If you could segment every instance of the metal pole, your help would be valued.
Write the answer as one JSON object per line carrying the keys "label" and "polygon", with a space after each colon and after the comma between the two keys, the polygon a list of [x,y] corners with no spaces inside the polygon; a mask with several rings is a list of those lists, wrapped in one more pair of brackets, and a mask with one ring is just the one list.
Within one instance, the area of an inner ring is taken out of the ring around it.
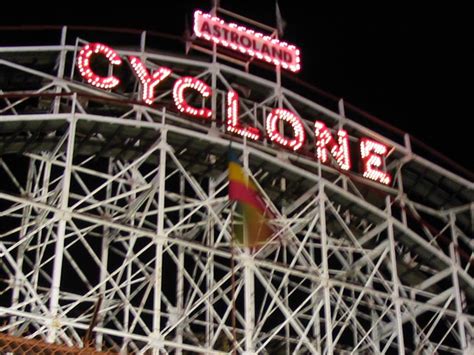
{"label": "metal pole", "polygon": [[244,279],[245,301],[245,348],[246,354],[253,354],[255,350],[253,342],[253,335],[255,323],[255,306],[254,302],[255,298],[253,267],[251,252],[251,247],[245,247],[244,272]]}
{"label": "metal pole", "polygon": [[[161,132],[161,139],[159,151],[160,153],[159,178],[158,199],[158,209],[157,232],[157,237],[155,242],[156,246],[155,263],[154,307],[153,316],[153,336],[158,342],[162,342],[161,335],[161,308],[162,272],[162,261],[163,247],[164,243],[162,237],[164,237],[164,219],[165,215],[164,211],[165,203],[166,162],[167,150],[167,131],[165,127]],[[158,348],[154,347],[153,349],[153,353],[158,355],[161,344]]]}
{"label": "metal pole", "polygon": [[390,247],[390,260],[392,272],[392,280],[393,286],[392,297],[395,308],[397,323],[398,354],[403,355],[405,354],[404,342],[403,329],[403,322],[401,314],[401,302],[399,294],[400,282],[398,276],[397,268],[396,251],[396,246],[394,238],[393,224],[391,216],[391,205],[390,196],[386,196],[386,201],[387,223],[388,223],[387,230],[389,239]]}
{"label": "metal pole", "polygon": [[[27,226],[29,222],[32,209],[31,206],[25,206],[23,209],[21,223],[21,228],[19,236],[19,241],[27,237],[27,232],[28,228]],[[21,272],[15,272],[14,285],[12,296],[12,307],[14,307],[19,303],[20,290],[22,285],[21,276]],[[35,168],[34,159],[30,159],[28,172],[28,176],[26,190],[28,194],[32,197],[32,186]],[[17,264],[18,270],[22,270],[24,258],[24,254],[26,246],[26,243],[22,243],[18,250],[17,260]],[[16,327],[17,326],[10,328],[10,334],[14,336]],[[14,324],[17,317],[13,316],[10,319],[10,324]]]}
{"label": "metal pole", "polygon": [[459,335],[460,347],[463,351],[463,354],[467,354],[467,344],[466,333],[464,323],[465,322],[463,312],[461,293],[458,276],[456,269],[459,262],[457,255],[457,250],[458,246],[457,235],[455,225],[455,217],[452,213],[448,216],[450,217],[449,221],[450,225],[452,239],[452,243],[450,243],[450,255],[452,262],[451,268],[452,270],[452,280],[454,289],[455,303],[457,315],[457,324]]}
{"label": "metal pole", "polygon": [[[106,288],[106,284],[105,280],[107,276],[108,258],[109,254],[110,236],[110,228],[107,226],[103,226],[103,234],[101,244],[101,254],[100,258],[101,262],[100,267],[100,275],[99,279],[101,284],[99,292],[100,296],[104,297],[103,302],[101,302],[101,308],[106,306],[105,294]],[[96,332],[96,348],[99,352],[102,348],[103,344],[103,332]],[[108,184],[106,188],[106,198],[109,199],[112,195],[112,184]],[[108,174],[109,176],[113,174],[112,164],[112,159],[108,159]],[[98,326],[99,328],[103,326],[104,317],[100,317],[100,308],[99,310],[99,315]],[[109,218],[111,215],[111,210],[109,206],[105,207],[106,218]]]}
{"label": "metal pole", "polygon": [[[176,310],[179,317],[183,316],[184,306],[184,258],[185,260],[184,248],[178,244],[178,262],[177,269],[176,302]],[[180,199],[179,220],[181,221],[184,216],[184,210],[183,206],[185,202],[184,200],[185,192],[185,179],[183,175],[180,175],[179,185]],[[182,323],[177,326],[176,333],[176,343],[181,344],[183,341],[183,337],[184,327]],[[177,349],[176,352],[177,355],[182,355],[182,349]],[[183,233],[180,231],[180,238],[183,238]]]}
{"label": "metal pole", "polygon": [[[375,351],[380,352],[379,328],[377,325],[379,318],[379,317],[374,307],[377,303],[374,299],[373,295],[369,295],[369,306],[371,309],[371,328],[373,328],[371,335],[372,341],[374,345],[375,343]],[[371,278],[368,285],[369,289],[373,289],[373,281]],[[367,272],[366,270],[367,274],[370,274],[370,265],[366,265]]]}
{"label": "metal pole", "polygon": [[[290,326],[288,322],[286,325],[285,323],[285,343],[286,353],[289,354],[290,352]],[[284,281],[284,287],[283,291],[284,299],[284,303],[287,308],[290,309],[289,300],[288,283],[288,279],[287,277]],[[288,248],[284,247],[283,250],[283,261],[284,265],[288,265]]]}
{"label": "metal pole", "polygon": [[[243,261],[244,271],[244,290],[245,312],[245,354],[253,354],[255,351],[253,340],[253,336],[255,324],[255,289],[253,268],[254,268],[252,253],[252,247],[248,247],[249,238],[247,229],[245,226],[245,219],[244,222],[244,244],[248,244],[244,248],[244,257]],[[248,170],[249,165],[246,138],[244,138],[243,155],[243,164],[245,169]]]}
{"label": "metal pole", "polygon": [[55,248],[55,252],[53,268],[53,272],[49,308],[51,319],[50,323],[48,327],[47,342],[51,343],[55,342],[58,329],[60,325],[57,318],[59,310],[59,298],[62,270],[66,224],[68,217],[66,214],[68,210],[69,192],[71,180],[71,174],[74,151],[75,134],[76,126],[75,110],[77,94],[74,94],[71,116],[69,120],[69,124],[68,137],[66,151],[66,162],[63,175],[60,204],[61,214],[57,214],[59,221],[57,231],[57,238]]}
{"label": "metal pole", "polygon": [[[316,348],[319,354],[321,351],[321,326],[320,311],[321,307],[319,305],[321,301],[321,297],[315,294],[312,301],[313,303],[313,311],[312,309],[314,319],[315,319],[313,327],[313,337],[316,341]],[[310,245],[310,250],[311,260],[314,261],[316,260],[316,247],[313,242]],[[311,284],[313,289],[317,288],[319,286],[318,283],[313,281]]]}
{"label": "metal pole", "polygon": [[[206,346],[209,348],[211,345],[211,340],[213,339],[214,331],[213,311],[211,308],[212,306],[213,308],[214,298],[212,293],[209,297],[208,305],[206,312]],[[209,252],[207,254],[208,265],[208,269],[206,274],[207,282],[207,289],[209,290],[213,288],[214,284],[214,257],[213,253]],[[208,224],[207,228],[208,236],[208,244],[211,249],[214,245],[214,221],[211,214],[209,212],[208,217]],[[214,181],[212,177],[209,178],[208,187],[209,189],[208,196],[213,196],[214,192]]]}
{"label": "metal pole", "polygon": [[318,197],[319,203],[319,207],[321,235],[322,270],[322,278],[321,282],[323,283],[324,301],[325,324],[326,332],[326,346],[327,354],[332,355],[333,353],[332,321],[331,310],[329,276],[328,253],[328,241],[326,227],[325,201],[326,197],[324,191],[324,182],[321,181],[320,184]]}

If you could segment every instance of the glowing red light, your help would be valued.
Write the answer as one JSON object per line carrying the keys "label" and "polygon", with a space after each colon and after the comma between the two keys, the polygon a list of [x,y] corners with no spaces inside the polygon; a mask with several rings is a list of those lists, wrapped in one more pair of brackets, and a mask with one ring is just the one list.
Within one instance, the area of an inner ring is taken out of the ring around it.
{"label": "glowing red light", "polygon": [[258,140],[260,137],[260,132],[257,128],[248,126],[250,127],[242,128],[239,119],[239,113],[238,94],[234,91],[229,91],[227,95],[227,123],[226,127],[227,131],[240,135],[240,136],[249,138],[253,140]]}
{"label": "glowing red light", "polygon": [[338,130],[338,142],[335,141],[325,124],[320,121],[315,121],[315,135],[317,151],[317,157],[322,163],[327,163],[328,159],[328,150],[335,159],[337,163],[342,170],[349,170],[351,166],[351,162],[349,152],[349,139],[346,130]]}
{"label": "glowing red light", "polygon": [[[303,125],[300,119],[293,113],[285,109],[277,108],[271,111],[266,120],[266,131],[268,136],[272,142],[275,142],[285,147],[288,147],[295,151],[299,150],[304,143],[306,138]],[[294,139],[289,139],[280,134],[278,127],[278,122],[281,120],[287,122],[291,125],[294,135]]]}
{"label": "glowing red light", "polygon": [[392,179],[390,174],[379,169],[383,167],[383,162],[382,157],[387,156],[388,152],[387,146],[381,143],[372,140],[368,138],[362,138],[360,141],[360,145],[361,157],[363,164],[363,176],[367,178],[381,183],[387,185],[389,185]]}
{"label": "glowing red light", "polygon": [[129,60],[131,65],[142,85],[142,97],[144,101],[148,104],[152,104],[154,100],[154,88],[162,81],[170,75],[172,71],[165,67],[161,67],[156,70],[151,76],[148,71],[139,58],[130,55]]}
{"label": "glowing red light", "polygon": [[297,73],[301,68],[300,50],[293,45],[287,43],[255,31],[233,23],[226,23],[221,19],[198,10],[194,14],[194,32],[198,37],[217,44],[256,58],[292,71]]}
{"label": "glowing red light", "polygon": [[82,77],[90,84],[98,88],[105,89],[110,89],[116,87],[120,82],[120,80],[114,76],[103,77],[98,75],[91,69],[90,62],[90,57],[97,54],[105,56],[112,65],[120,65],[122,62],[119,56],[112,48],[100,43],[91,43],[84,46],[79,53],[77,60],[77,66]]}
{"label": "glowing red light", "polygon": [[188,89],[192,89],[197,91],[205,98],[210,96],[212,92],[211,88],[207,84],[200,80],[192,77],[182,77],[176,81],[173,90],[173,96],[175,104],[179,111],[188,114],[192,116],[204,118],[210,118],[212,115],[212,111],[204,107],[202,108],[197,108],[189,105],[186,101],[184,97],[184,91]]}
{"label": "glowing red light", "polygon": [[[265,131],[270,141],[295,151],[300,150],[306,139],[303,123],[295,113],[282,108],[274,108],[266,118],[265,125]],[[205,98],[212,96],[212,88],[198,78],[187,76],[176,80],[172,93],[176,107],[179,111],[191,116],[208,119],[212,117],[213,111],[205,107]],[[314,130],[318,160],[327,164],[330,154],[342,170],[349,170],[351,166],[349,140],[347,132],[341,129],[337,131],[337,141],[323,122],[316,120]],[[101,89],[110,89],[119,85],[120,80],[112,75],[103,77],[95,73],[91,67],[91,58],[95,55],[104,56],[111,65],[119,65],[123,62],[115,51],[102,43],[91,43],[84,46],[80,51],[77,57],[77,66],[82,77],[90,84]],[[390,173],[385,171],[384,160],[390,153],[388,146],[366,137],[360,139],[360,153],[363,177],[387,185],[393,181]],[[155,98],[154,93],[155,88],[166,78],[171,75],[171,70],[165,67],[160,67],[151,73],[137,56],[129,56],[131,66],[142,86],[142,98],[148,104],[152,104]],[[239,119],[239,97],[236,91],[231,90],[227,93],[226,102],[226,131],[254,140],[259,140],[262,132],[256,127],[242,125]],[[283,44],[275,40],[233,24],[223,24],[220,19],[201,13],[199,15],[237,31],[247,34],[248,40],[251,34],[270,42]],[[186,90],[195,90],[203,99],[203,104],[198,107],[191,106],[186,100],[185,95]],[[228,32],[229,40],[225,45],[260,58],[261,54],[254,50],[237,46],[232,40],[232,36]],[[264,60],[273,61],[277,65],[286,66],[284,62],[276,62],[269,56]],[[285,130],[289,130],[290,125],[292,130],[289,138],[285,134]],[[204,36],[212,39],[211,35],[201,34]],[[255,43],[248,42],[249,45],[255,46]],[[220,40],[214,37],[214,41]]]}

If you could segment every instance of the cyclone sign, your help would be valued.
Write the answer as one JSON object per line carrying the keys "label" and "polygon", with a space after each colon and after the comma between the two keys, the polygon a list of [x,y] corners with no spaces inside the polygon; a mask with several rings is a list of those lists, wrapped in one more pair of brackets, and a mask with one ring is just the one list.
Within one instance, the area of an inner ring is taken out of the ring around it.
{"label": "cyclone sign", "polygon": [[[302,120],[296,113],[284,108],[273,108],[265,119],[265,128],[263,133],[259,128],[240,122],[239,105],[239,94],[230,88],[226,93],[225,112],[226,132],[258,142],[264,137],[268,138],[270,142],[297,153],[308,141]],[[102,43],[88,43],[79,52],[76,63],[80,74],[87,83],[100,89],[105,90],[113,89],[120,84],[120,80],[110,72],[111,75],[105,77],[98,74],[91,65],[91,61],[94,56],[100,56],[105,58],[111,66],[121,66],[127,61],[140,83],[142,100],[148,105],[152,105],[156,98],[155,89],[165,80],[171,80],[172,70],[164,66],[154,67],[152,72],[139,57],[131,56],[123,58],[112,48]],[[345,130],[339,129],[334,137],[323,121],[315,120],[312,128],[313,140],[317,152],[314,158],[326,164],[333,160],[340,170],[348,170],[352,168],[350,153],[349,136]],[[176,109],[184,115],[210,122],[213,118],[213,110],[202,105],[198,107],[187,102],[189,92],[206,99],[216,94],[208,84],[199,78],[191,76],[182,76],[174,81],[172,96]],[[360,159],[362,163],[362,177],[387,185],[391,184],[392,176],[384,170],[384,159],[391,153],[388,146],[364,136],[360,141]],[[287,133],[279,128],[282,124],[287,124]]]}

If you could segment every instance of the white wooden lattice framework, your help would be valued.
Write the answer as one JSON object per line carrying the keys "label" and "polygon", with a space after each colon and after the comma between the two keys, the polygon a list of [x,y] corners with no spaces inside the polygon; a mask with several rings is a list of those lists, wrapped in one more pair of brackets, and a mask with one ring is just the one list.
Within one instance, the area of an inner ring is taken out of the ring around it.
{"label": "white wooden lattice framework", "polygon": [[[474,298],[473,259],[473,183],[413,153],[408,136],[393,140],[354,121],[286,89],[277,83],[216,62],[208,62],[146,50],[146,34],[141,35],[141,48],[129,49],[113,46],[121,56],[137,55],[151,68],[164,64],[174,69],[173,79],[185,74],[199,77],[213,87],[213,99],[206,103],[215,113],[213,122],[206,125],[178,114],[170,106],[170,87],[163,88],[152,107],[137,104],[139,85],[132,80],[122,92],[105,92],[84,84],[74,67],[75,54],[91,34],[63,30],[60,45],[1,47],[0,74],[2,78],[0,118],[0,168],[3,178],[0,193],[0,331],[16,335],[82,347],[96,305],[100,305],[93,336],[96,349],[111,348],[121,352],[192,353],[222,354],[234,350],[238,353],[304,353],[319,354],[436,353],[469,354],[473,347],[474,317],[471,311]],[[345,127],[354,145],[361,136],[372,137],[396,149],[385,164],[394,177],[393,185],[386,187],[363,179],[356,173],[344,174],[307,156],[296,156],[269,143],[253,144],[234,139],[233,148],[240,153],[246,169],[264,193],[266,203],[277,213],[274,238],[257,252],[231,246],[232,203],[228,200],[226,153],[231,138],[223,125],[225,91],[236,83],[249,89],[249,97],[241,100],[241,117],[261,129],[267,113],[279,104],[301,115],[310,136],[314,119],[323,119],[332,130]]]}

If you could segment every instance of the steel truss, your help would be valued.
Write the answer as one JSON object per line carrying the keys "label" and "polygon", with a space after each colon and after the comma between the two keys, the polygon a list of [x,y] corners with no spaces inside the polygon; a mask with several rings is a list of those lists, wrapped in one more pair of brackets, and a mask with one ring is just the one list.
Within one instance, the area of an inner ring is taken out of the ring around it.
{"label": "steel truss", "polygon": [[[148,52],[145,33],[141,37],[142,48],[135,50],[115,48],[120,55],[138,55],[149,68],[167,64],[177,74],[198,76],[212,85],[213,99],[206,103],[216,113],[211,125],[178,115],[169,105],[170,86],[163,89],[152,108],[136,103],[140,87],[134,81],[122,92],[105,92],[85,85],[74,71],[74,57],[86,36],[68,35],[64,27],[60,45],[0,48],[0,74],[30,78],[36,87],[1,86],[0,167],[2,171],[0,253],[0,331],[13,335],[82,347],[87,329],[93,324],[95,348],[129,352],[224,354],[233,350],[243,354],[309,353],[314,354],[444,353],[469,354],[473,350],[474,320],[472,313],[474,282],[471,264],[474,248],[472,240],[473,184],[413,153],[408,135],[400,143],[344,117],[290,91],[276,83],[221,64]],[[278,104],[302,115],[310,136],[314,118],[322,119],[333,129],[345,127],[354,143],[361,136],[373,137],[395,148],[386,166],[396,179],[390,188],[359,178],[356,173],[341,174],[331,166],[320,165],[314,158],[294,155],[266,142],[260,146],[227,136],[222,122],[226,90],[236,83],[251,90],[248,98],[241,99],[241,117],[263,129],[263,117]],[[233,246],[231,234],[233,204],[227,198],[226,152],[231,138],[250,176],[260,188],[269,207],[276,213],[274,237],[260,250]],[[98,317],[93,319],[94,307],[99,306]]]}

